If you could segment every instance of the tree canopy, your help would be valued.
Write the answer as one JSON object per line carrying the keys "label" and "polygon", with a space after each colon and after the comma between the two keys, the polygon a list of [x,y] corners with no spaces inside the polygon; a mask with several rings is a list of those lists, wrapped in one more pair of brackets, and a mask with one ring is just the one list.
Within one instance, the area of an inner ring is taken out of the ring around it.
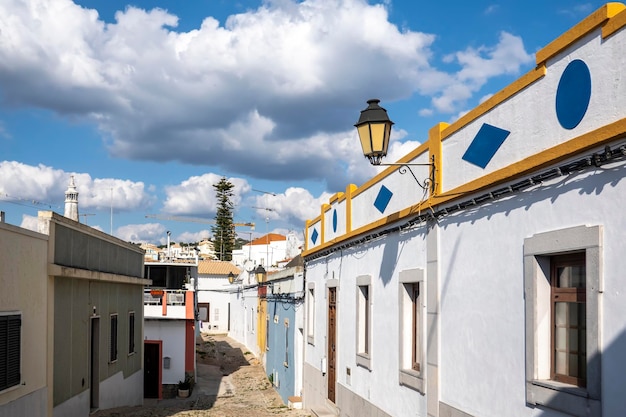
{"label": "tree canopy", "polygon": [[218,183],[213,185],[216,193],[217,203],[217,209],[215,219],[215,223],[212,229],[215,254],[219,260],[228,261],[232,260],[232,252],[234,247],[236,235],[233,220],[233,211],[234,207],[232,201],[234,185],[223,176]]}

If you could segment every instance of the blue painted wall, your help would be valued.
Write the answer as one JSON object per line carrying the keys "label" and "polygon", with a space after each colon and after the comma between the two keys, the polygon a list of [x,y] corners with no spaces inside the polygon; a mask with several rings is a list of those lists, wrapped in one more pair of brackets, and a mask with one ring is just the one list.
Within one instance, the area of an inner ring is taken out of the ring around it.
{"label": "blue painted wall", "polygon": [[[274,299],[268,294],[267,310],[269,315],[268,336],[268,344],[269,350],[266,351],[266,372],[268,377],[276,372],[278,377],[278,387],[275,387],[286,405],[289,397],[300,393],[295,393],[295,360],[294,356],[295,334],[298,330],[295,321],[295,305],[285,300]],[[285,326],[285,320],[288,320],[288,327]],[[284,365],[287,359],[287,366]],[[287,344],[286,338],[289,339]]]}

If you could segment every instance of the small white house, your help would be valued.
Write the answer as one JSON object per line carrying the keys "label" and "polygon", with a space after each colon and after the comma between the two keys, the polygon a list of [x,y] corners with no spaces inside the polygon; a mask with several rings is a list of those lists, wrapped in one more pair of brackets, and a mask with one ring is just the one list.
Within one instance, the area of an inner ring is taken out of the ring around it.
{"label": "small white house", "polygon": [[231,283],[241,272],[233,263],[225,261],[201,260],[198,265],[198,275],[196,287],[197,295],[199,330],[206,333],[226,333],[230,330],[231,322],[231,299],[230,295]]}

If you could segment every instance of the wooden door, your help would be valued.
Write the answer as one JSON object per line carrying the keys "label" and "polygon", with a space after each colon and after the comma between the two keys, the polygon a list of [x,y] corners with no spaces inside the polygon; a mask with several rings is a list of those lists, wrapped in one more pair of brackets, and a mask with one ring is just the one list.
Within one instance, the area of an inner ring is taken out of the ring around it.
{"label": "wooden door", "polygon": [[328,379],[328,399],[334,403],[335,401],[336,379],[336,287],[330,287],[328,295],[328,348],[327,361],[328,373],[327,371]]}
{"label": "wooden door", "polygon": [[160,345],[157,343],[144,342],[144,398],[160,398],[160,376],[161,356]]}

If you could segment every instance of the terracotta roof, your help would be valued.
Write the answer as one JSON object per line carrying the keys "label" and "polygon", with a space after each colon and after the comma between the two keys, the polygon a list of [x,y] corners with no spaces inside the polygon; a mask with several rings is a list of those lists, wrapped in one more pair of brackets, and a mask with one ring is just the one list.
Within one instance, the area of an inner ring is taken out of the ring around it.
{"label": "terracotta roof", "polygon": [[224,261],[204,260],[200,260],[198,264],[198,274],[224,275],[228,275],[231,271],[234,275],[238,276],[241,272],[235,265],[230,262]]}
{"label": "terracotta roof", "polygon": [[252,245],[265,245],[269,243],[267,242],[280,241],[284,241],[286,240],[286,236],[274,233],[269,233],[254,240],[249,244]]}

